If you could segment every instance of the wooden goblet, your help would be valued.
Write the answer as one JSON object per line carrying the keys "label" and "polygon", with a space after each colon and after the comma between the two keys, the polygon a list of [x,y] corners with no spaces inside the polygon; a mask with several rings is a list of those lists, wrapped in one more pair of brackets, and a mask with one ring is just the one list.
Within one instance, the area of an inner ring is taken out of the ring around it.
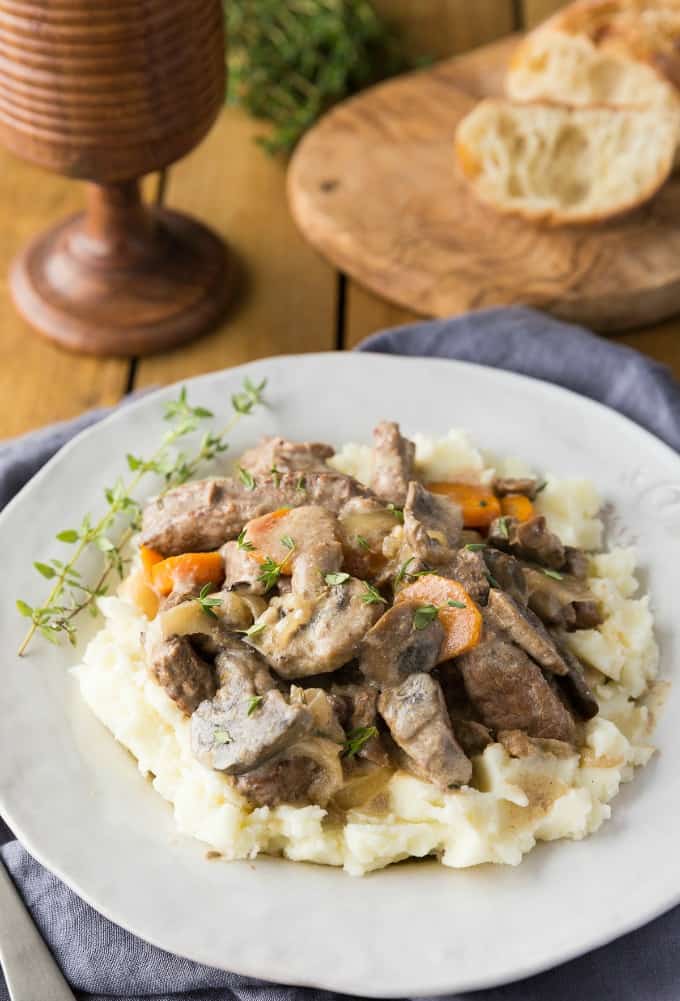
{"label": "wooden goblet", "polygon": [[89,181],[86,213],[65,220],[30,243],[14,261],[9,281],[17,308],[39,332],[66,347],[94,354],[143,354],[178,344],[206,330],[220,317],[226,304],[231,271],[224,244],[212,231],[191,218],[165,208],[142,204],[138,178],[172,163],[196,146],[213,124],[225,96],[225,57],[222,0],[26,0],[0,0],[0,140],[16,154],[49,170]]}

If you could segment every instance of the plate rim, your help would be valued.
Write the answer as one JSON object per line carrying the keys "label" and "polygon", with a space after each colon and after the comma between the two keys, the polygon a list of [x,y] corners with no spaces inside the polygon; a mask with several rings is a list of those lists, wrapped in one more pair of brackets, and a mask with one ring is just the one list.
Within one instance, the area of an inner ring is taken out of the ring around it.
{"label": "plate rim", "polygon": [[[358,356],[355,352],[326,351],[272,356],[191,377],[151,390],[138,399],[127,401],[100,420],[79,432],[56,453],[21,489],[0,514],[0,532],[9,512],[19,505],[26,494],[47,477],[87,439],[125,419],[126,415],[151,405],[180,386],[193,387],[233,374],[260,372],[268,365],[315,359],[356,360]],[[585,945],[554,948],[560,957],[528,961],[514,966],[513,972],[500,979],[497,974],[469,976],[452,987],[450,982],[429,983],[425,989],[428,996],[439,996],[455,991],[479,990],[516,982],[556,967],[599,948],[645,925],[680,903],[680,885],[662,901],[636,912],[634,917],[620,919],[613,930],[608,929]],[[657,451],[663,460],[677,465],[680,475],[680,455],[658,437],[615,409],[565,387],[528,375],[473,362],[429,356],[406,356],[367,351],[360,354],[364,360],[370,357],[370,362],[398,366],[416,363],[424,367],[436,364],[465,370],[474,369],[522,384],[541,387],[543,392],[559,394],[603,417],[615,426],[627,426],[627,430],[642,436],[647,446]],[[80,887],[77,877],[73,877],[50,857],[49,849],[43,851],[12,817],[0,788],[0,804],[3,813],[20,843],[33,857],[99,913],[132,934],[161,949],[168,948],[151,934],[142,933]],[[286,977],[285,961],[268,958],[270,971],[279,963],[280,971],[266,981],[354,994],[358,993],[354,981],[332,974],[323,983],[315,977],[306,978],[297,976],[292,980]],[[257,980],[263,979],[257,970],[231,962],[228,966],[210,963],[217,968]],[[362,984],[361,995],[379,998],[394,997],[394,992],[373,984]],[[203,964],[208,961],[190,950],[186,952],[173,949],[177,956]],[[405,981],[404,988],[409,995],[419,993],[424,989]],[[380,878],[380,871],[363,878]]]}

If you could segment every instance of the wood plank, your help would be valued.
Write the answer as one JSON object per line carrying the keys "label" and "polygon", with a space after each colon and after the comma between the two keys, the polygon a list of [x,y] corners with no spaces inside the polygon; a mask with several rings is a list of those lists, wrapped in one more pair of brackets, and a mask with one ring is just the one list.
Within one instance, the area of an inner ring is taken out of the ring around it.
{"label": "wood plank", "polygon": [[[475,0],[419,0],[418,4],[410,0],[374,0],[375,7],[397,25],[409,51],[417,55],[430,54],[436,58],[463,52],[506,35],[515,29],[513,0]],[[418,318],[417,314],[385,301],[360,285],[352,279],[348,279],[346,290],[344,345],[350,349],[371,333],[384,327],[408,323]],[[476,64],[471,71],[474,75]]]}
{"label": "wood plank", "polygon": [[382,299],[355,282],[348,282],[346,305],[346,322],[344,346],[348,349],[353,348],[372,333],[387,328],[415,322],[423,317],[415,313]]}
{"label": "wood plank", "polygon": [[676,317],[653,327],[629,332],[614,339],[618,342],[626,344],[668,366],[680,382],[680,317]]}
{"label": "wood plank", "polygon": [[35,334],[16,312],[9,294],[7,275],[11,260],[25,242],[65,215],[78,210],[83,204],[83,187],[72,181],[40,171],[0,149],[0,205],[4,206],[3,219],[3,236],[0,247],[0,399],[3,403],[0,413],[0,439],[20,434],[47,423],[72,417],[86,409],[115,403],[125,391],[129,368],[126,360],[100,359],[73,355],[57,348]]}
{"label": "wood plank", "polygon": [[373,6],[398,29],[406,50],[413,55],[440,58],[463,52],[514,30],[514,10],[512,0],[416,0],[373,0]]}
{"label": "wood plank", "polygon": [[565,6],[565,0],[522,0],[523,26],[528,29],[532,28],[544,20],[561,7]]}
{"label": "wood plank", "polygon": [[[467,310],[520,303],[540,307],[560,317],[605,331],[630,329],[662,320],[680,311],[680,179],[670,179],[656,198],[634,213],[593,226],[531,226],[519,218],[496,213],[476,198],[461,172],[455,169],[453,138],[457,122],[473,108],[476,99],[460,90],[457,57],[372,89],[328,113],[303,139],[289,167],[289,189],[294,216],[309,240],[342,270],[377,294],[421,314],[447,316]],[[461,57],[468,68],[474,59],[479,63],[478,78],[495,87],[503,76],[509,43],[503,40]]]}
{"label": "wood plank", "polygon": [[211,224],[229,243],[239,262],[238,293],[219,329],[181,349],[140,360],[134,386],[162,384],[269,355],[333,349],[335,342],[337,276],[333,269],[317,256],[297,231],[286,206],[284,163],[268,156],[253,140],[264,129],[237,108],[226,108],[205,142],[182,162],[172,168],[166,199],[169,206],[190,212]]}

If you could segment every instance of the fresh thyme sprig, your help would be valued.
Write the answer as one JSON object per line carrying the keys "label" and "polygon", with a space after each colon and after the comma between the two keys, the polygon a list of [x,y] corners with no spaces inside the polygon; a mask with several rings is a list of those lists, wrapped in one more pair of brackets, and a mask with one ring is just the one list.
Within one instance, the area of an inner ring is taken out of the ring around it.
{"label": "fresh thyme sprig", "polygon": [[365,588],[364,593],[360,596],[363,603],[368,605],[378,603],[388,604],[386,600],[375,587],[368,582],[364,581]]}
{"label": "fresh thyme sprig", "polygon": [[217,620],[218,617],[213,609],[222,605],[223,603],[222,599],[210,596],[214,591],[214,584],[208,583],[201,588],[200,594],[193,599],[207,616]]}
{"label": "fresh thyme sprig", "polygon": [[280,575],[295,549],[295,541],[288,535],[283,535],[280,540],[284,547],[289,551],[282,561],[276,562],[271,556],[267,556],[261,566],[261,571],[258,577],[259,581],[265,585],[265,592],[270,591],[277,583]]}
{"label": "fresh thyme sprig", "polygon": [[426,568],[420,571],[413,572],[409,570],[410,565],[416,560],[415,556],[411,556],[400,566],[393,580],[393,589],[396,590],[403,581],[414,581],[421,577],[435,574],[434,570]]}
{"label": "fresh thyme sprig", "polygon": [[[145,476],[152,473],[163,478],[162,495],[193,477],[204,464],[228,449],[227,437],[241,418],[262,402],[266,379],[257,385],[245,378],[243,390],[232,397],[233,415],[220,432],[206,431],[194,456],[174,451],[176,443],[199,429],[202,422],[215,416],[208,409],[189,405],[186,388],[182,388],[177,399],[166,405],[164,419],[172,425],[164,435],[158,448],[148,459],[128,453],[127,465],[133,475],[126,481],[120,476],[113,486],[103,490],[107,506],[103,515],[96,521],[87,513],[78,528],[61,530],[55,538],[62,543],[74,547],[69,560],[37,561],[34,567],[42,576],[55,582],[43,605],[33,606],[19,598],[15,604],[21,615],[32,622],[17,652],[23,656],[37,631],[50,642],[57,643],[63,634],[73,646],[77,638],[76,617],[86,609],[93,615],[97,615],[97,599],[107,593],[109,577],[114,574],[122,577],[126,563],[123,551],[140,526],[141,506],[133,494]],[[82,555],[95,548],[104,556],[104,565],[94,585],[85,584],[77,567]]]}
{"label": "fresh thyme sprig", "polygon": [[272,129],[267,138],[259,141],[271,152],[290,152],[303,133],[321,114],[338,101],[363,88],[410,67],[413,63],[405,57],[396,34],[367,0],[244,0],[230,0],[225,5],[229,43],[229,100],[241,102],[251,114],[271,122]]}

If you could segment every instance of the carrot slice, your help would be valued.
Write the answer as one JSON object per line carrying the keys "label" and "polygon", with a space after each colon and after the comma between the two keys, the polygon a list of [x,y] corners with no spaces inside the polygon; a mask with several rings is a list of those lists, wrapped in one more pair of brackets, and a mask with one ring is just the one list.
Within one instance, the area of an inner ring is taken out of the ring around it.
{"label": "carrot slice", "polygon": [[439,664],[471,649],[479,642],[482,630],[482,617],[478,607],[465,589],[458,582],[436,575],[425,575],[403,588],[395,598],[395,603],[407,601],[436,606],[439,610],[438,617],[445,631],[445,636],[438,659]]}
{"label": "carrot slice", "polygon": [[281,538],[287,533],[283,519],[290,513],[291,508],[284,507],[251,520],[245,527],[245,539],[256,548],[248,553],[261,565],[268,556],[281,565],[281,573],[290,575],[292,562],[290,550],[283,545]]}
{"label": "carrot slice", "polygon": [[220,552],[209,552],[207,553],[189,553],[170,557],[154,564],[151,569],[153,587],[160,595],[169,595],[173,590],[182,588],[188,591],[195,587],[207,584],[220,585],[224,578],[224,564]]}
{"label": "carrot slice", "polygon": [[508,494],[500,500],[501,511],[503,515],[513,517],[521,522],[525,522],[531,519],[535,513],[534,507],[531,500],[524,494],[514,493],[516,494]]}
{"label": "carrot slice", "polygon": [[427,484],[427,488],[433,493],[447,496],[462,508],[464,527],[469,528],[487,528],[501,513],[501,508],[499,500],[491,491],[482,486],[463,483],[436,482]]}
{"label": "carrot slice", "polygon": [[163,561],[164,557],[157,551],[144,545],[140,545],[140,555],[141,563],[144,575],[147,581],[151,583],[152,575],[152,567],[158,563]]}

